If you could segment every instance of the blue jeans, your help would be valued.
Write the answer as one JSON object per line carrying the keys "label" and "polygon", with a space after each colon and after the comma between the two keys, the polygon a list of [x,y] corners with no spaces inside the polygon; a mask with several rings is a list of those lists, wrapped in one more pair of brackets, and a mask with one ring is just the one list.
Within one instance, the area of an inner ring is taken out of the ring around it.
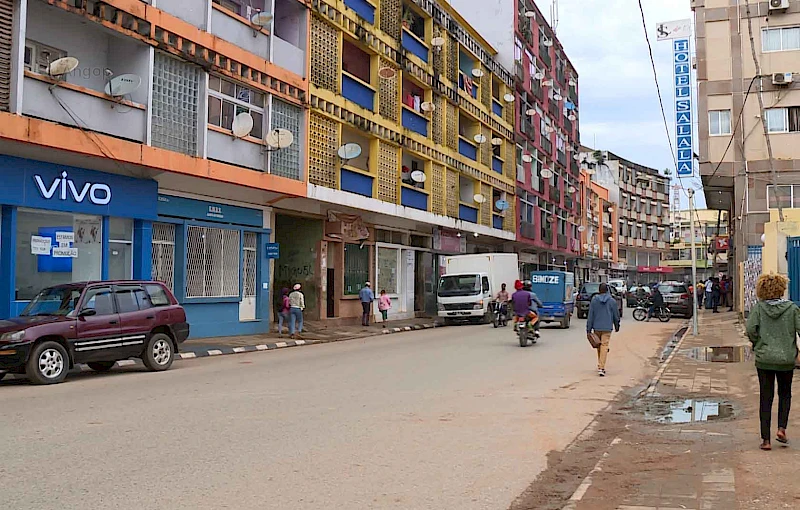
{"label": "blue jeans", "polygon": [[295,327],[296,321],[299,321],[299,326],[296,331],[299,333],[303,331],[303,312],[300,308],[292,307],[289,313],[289,333],[294,336],[295,332]]}
{"label": "blue jeans", "polygon": [[282,334],[283,330],[283,325],[286,321],[288,325],[290,313],[291,312],[288,311],[284,312],[279,312],[278,317],[278,330],[279,334]]}

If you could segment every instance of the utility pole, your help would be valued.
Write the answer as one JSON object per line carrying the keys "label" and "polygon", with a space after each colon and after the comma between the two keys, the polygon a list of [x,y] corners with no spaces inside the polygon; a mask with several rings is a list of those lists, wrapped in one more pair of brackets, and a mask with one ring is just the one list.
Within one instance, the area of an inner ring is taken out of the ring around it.
{"label": "utility pole", "polygon": [[697,285],[697,270],[695,235],[695,217],[694,194],[694,188],[688,188],[687,190],[689,205],[690,227],[691,249],[692,275],[692,284],[695,295],[691,296],[693,310],[692,317],[692,326],[693,336],[698,336],[698,327],[697,306],[696,291],[693,287]]}

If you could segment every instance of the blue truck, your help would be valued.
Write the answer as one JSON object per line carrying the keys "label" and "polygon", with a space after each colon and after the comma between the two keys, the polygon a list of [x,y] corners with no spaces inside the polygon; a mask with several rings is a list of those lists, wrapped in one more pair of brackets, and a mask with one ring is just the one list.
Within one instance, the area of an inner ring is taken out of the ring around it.
{"label": "blue truck", "polygon": [[574,289],[575,281],[573,273],[561,271],[535,271],[530,274],[530,280],[532,284],[532,289],[545,306],[539,308],[540,321],[544,323],[559,322],[562,329],[569,328],[571,319],[574,309]]}

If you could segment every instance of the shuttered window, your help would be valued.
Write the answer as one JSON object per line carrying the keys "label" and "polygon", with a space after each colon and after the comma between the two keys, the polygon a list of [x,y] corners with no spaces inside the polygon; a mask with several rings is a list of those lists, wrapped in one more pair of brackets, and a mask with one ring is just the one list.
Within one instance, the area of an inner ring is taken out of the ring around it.
{"label": "shuttered window", "polygon": [[11,69],[12,33],[14,4],[14,0],[0,0],[0,111],[9,111],[10,103]]}

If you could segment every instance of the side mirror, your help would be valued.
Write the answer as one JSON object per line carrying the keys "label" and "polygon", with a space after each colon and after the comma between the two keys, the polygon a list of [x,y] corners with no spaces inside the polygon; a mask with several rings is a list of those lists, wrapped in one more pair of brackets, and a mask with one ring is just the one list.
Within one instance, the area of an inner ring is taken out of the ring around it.
{"label": "side mirror", "polygon": [[91,308],[84,308],[79,312],[78,316],[81,317],[95,316],[97,313],[95,309]]}

